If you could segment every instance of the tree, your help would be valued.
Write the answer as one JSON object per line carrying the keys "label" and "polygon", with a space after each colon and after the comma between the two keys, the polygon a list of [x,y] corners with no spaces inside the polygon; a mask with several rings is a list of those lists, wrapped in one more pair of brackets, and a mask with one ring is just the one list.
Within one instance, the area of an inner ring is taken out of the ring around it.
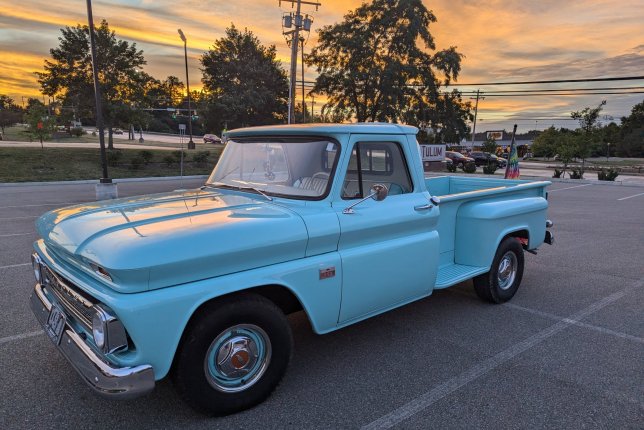
{"label": "tree", "polygon": [[212,131],[219,131],[225,127],[232,128],[255,125],[272,124],[284,121],[287,109],[288,85],[286,74],[276,56],[276,49],[274,45],[265,47],[253,33],[246,29],[242,32],[233,25],[226,29],[226,36],[215,41],[212,48],[203,55],[201,59],[205,97],[199,108],[203,115],[206,128]]}
{"label": "tree", "polygon": [[[110,30],[107,22],[104,19],[96,30],[97,67],[102,90],[104,119],[109,132],[109,147],[112,148],[112,130],[114,126],[122,124],[130,115],[134,116],[142,100],[143,93],[142,89],[151,77],[138,69],[146,63],[142,51],[137,49],[136,44],[117,39],[114,32]],[[73,106],[80,116],[94,117],[94,91],[88,26],[63,27],[59,46],[50,50],[51,60],[45,60],[44,71],[36,73],[44,94],[57,97],[68,106]]]}
{"label": "tree", "polygon": [[50,116],[47,108],[45,105],[34,99],[30,99],[28,110],[25,119],[28,125],[30,135],[35,139],[39,140],[44,150],[43,141],[51,137],[51,136],[54,131],[56,123],[55,118]]}
{"label": "tree", "polygon": [[606,106],[606,100],[603,100],[597,107],[593,108],[587,107],[579,111],[573,111],[571,114],[571,118],[578,120],[580,125],[580,133],[581,137],[578,141],[576,156],[582,159],[581,173],[582,177],[585,169],[585,159],[590,156],[593,148],[592,147],[597,141],[598,136],[595,132],[597,132],[599,116],[605,104]]}
{"label": "tree", "polygon": [[555,156],[558,152],[559,140],[561,136],[561,132],[557,130],[553,125],[538,135],[534,140],[532,147],[532,151],[535,156],[549,158]]}
{"label": "tree", "polygon": [[619,156],[636,157],[644,157],[644,101],[641,102],[633,107],[630,115],[621,119],[620,141],[617,146],[617,153]]}
{"label": "tree", "polygon": [[495,139],[492,137],[488,137],[484,143],[482,145],[482,150],[485,152],[492,154],[496,154],[496,149],[497,151],[498,146]]}
{"label": "tree", "polygon": [[19,122],[21,118],[21,110],[14,102],[11,98],[5,95],[0,94],[0,128],[3,135],[5,132],[5,128],[13,125]]}
{"label": "tree", "polygon": [[[568,166],[579,151],[579,143],[580,135],[573,133],[561,133],[559,137],[558,142],[557,152],[559,156],[559,160],[563,165],[562,178],[564,177]],[[583,169],[581,173],[583,177]]]}
{"label": "tree", "polygon": [[[319,74],[312,92],[328,96],[327,106],[344,111],[348,109],[358,121],[395,121],[403,119],[418,124],[427,110],[444,108],[443,104],[447,102],[461,110],[460,97],[444,98],[442,104],[439,96],[440,76],[446,84],[457,78],[460,71],[462,55],[453,47],[430,54],[426,51],[436,51],[434,40],[429,31],[429,25],[437,21],[435,15],[424,6],[421,0],[375,0],[370,3],[365,3],[354,11],[347,14],[342,22],[326,26],[318,31],[318,44],[306,58],[307,64],[315,66]],[[409,112],[412,105],[416,115]],[[443,128],[452,128],[442,123]]]}

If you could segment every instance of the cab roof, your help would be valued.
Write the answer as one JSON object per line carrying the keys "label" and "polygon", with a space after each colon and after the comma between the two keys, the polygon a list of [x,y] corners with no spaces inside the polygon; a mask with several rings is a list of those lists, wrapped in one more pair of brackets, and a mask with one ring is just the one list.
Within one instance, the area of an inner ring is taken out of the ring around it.
{"label": "cab roof", "polygon": [[304,134],[308,135],[366,134],[411,134],[416,135],[418,131],[416,127],[398,124],[374,122],[370,123],[327,124],[311,123],[313,124],[301,124],[281,125],[250,127],[237,129],[226,132],[225,135],[230,138],[234,137],[268,135],[300,135]]}

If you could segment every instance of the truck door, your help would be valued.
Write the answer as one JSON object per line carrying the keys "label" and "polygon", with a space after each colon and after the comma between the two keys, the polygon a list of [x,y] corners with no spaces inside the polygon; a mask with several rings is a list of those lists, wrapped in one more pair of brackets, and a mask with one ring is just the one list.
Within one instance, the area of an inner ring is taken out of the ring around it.
{"label": "truck door", "polygon": [[[397,140],[388,135],[384,141],[372,135],[366,136],[352,135],[350,142],[351,152],[348,164],[344,163],[345,172],[338,172],[338,178],[343,181],[339,196],[334,201],[333,205],[337,212],[341,230],[338,248],[342,262],[342,299],[339,324],[366,317],[431,293],[436,277],[439,254],[439,238],[436,228],[440,208],[431,205],[424,184],[416,184],[408,160],[416,160],[417,154],[405,153],[413,150],[406,144],[405,135]],[[389,190],[389,196],[381,201],[369,199],[355,206],[351,214],[342,213],[344,209],[368,195],[373,184],[384,184]]]}

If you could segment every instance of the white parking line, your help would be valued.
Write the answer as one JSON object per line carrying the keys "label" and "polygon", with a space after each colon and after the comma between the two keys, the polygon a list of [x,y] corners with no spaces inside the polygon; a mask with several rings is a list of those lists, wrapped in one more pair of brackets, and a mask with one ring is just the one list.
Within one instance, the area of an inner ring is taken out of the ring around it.
{"label": "white parking line", "polygon": [[594,184],[582,184],[584,185],[579,185],[570,187],[548,190],[549,193],[552,192],[564,190],[567,190],[576,188],[585,187],[593,185]]}
{"label": "white parking line", "polygon": [[35,331],[21,334],[17,335],[0,338],[0,345],[6,343],[16,340],[19,340],[28,338],[44,334],[44,330],[37,330],[39,331]]}
{"label": "white parking line", "polygon": [[38,204],[26,205],[6,206],[0,206],[0,209],[17,208],[37,207],[48,206],[56,206],[58,205],[63,206],[73,204],[77,202],[61,202],[59,203],[54,203]]}
{"label": "white parking line", "polygon": [[570,321],[570,323],[576,326],[587,328],[598,332],[610,335],[644,344],[644,338],[639,337],[615,331],[602,327],[577,321],[573,321],[553,314],[525,307],[510,303],[505,303],[504,306],[547,318],[559,321]]}
{"label": "white parking line", "polygon": [[0,218],[0,220],[17,220],[29,218],[36,218],[40,217],[40,215],[36,215],[34,216],[26,216],[14,217],[10,217]]}
{"label": "white parking line", "polygon": [[638,194],[622,198],[616,199],[619,201],[625,200],[636,197],[644,195],[644,193],[639,193],[641,194]]}
{"label": "white parking line", "polygon": [[0,237],[8,237],[21,236],[28,235],[32,235],[36,232],[30,232],[28,233],[24,233],[8,234],[4,234],[0,235]]}
{"label": "white parking line", "polygon": [[405,404],[397,409],[362,427],[362,429],[388,429],[418,413],[469,383],[477,379],[509,361],[518,355],[539,344],[584,318],[596,312],[622,298],[631,290],[640,288],[644,283],[644,277],[635,284],[629,288],[612,294],[596,302],[567,318],[559,321],[555,324],[518,343],[513,345],[492,357],[482,361],[479,365],[474,366]]}
{"label": "white parking line", "polygon": [[24,263],[20,264],[16,264],[4,266],[0,266],[0,269],[4,269],[9,268],[19,267],[31,265],[31,263]]}

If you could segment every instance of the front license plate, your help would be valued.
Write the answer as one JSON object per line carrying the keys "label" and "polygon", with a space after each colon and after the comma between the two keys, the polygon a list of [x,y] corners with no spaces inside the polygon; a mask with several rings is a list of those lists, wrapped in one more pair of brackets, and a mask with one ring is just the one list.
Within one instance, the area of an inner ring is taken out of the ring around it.
{"label": "front license plate", "polygon": [[55,306],[52,306],[45,329],[47,333],[53,342],[57,345],[59,344],[65,327],[66,322],[66,318],[64,313],[60,309]]}

